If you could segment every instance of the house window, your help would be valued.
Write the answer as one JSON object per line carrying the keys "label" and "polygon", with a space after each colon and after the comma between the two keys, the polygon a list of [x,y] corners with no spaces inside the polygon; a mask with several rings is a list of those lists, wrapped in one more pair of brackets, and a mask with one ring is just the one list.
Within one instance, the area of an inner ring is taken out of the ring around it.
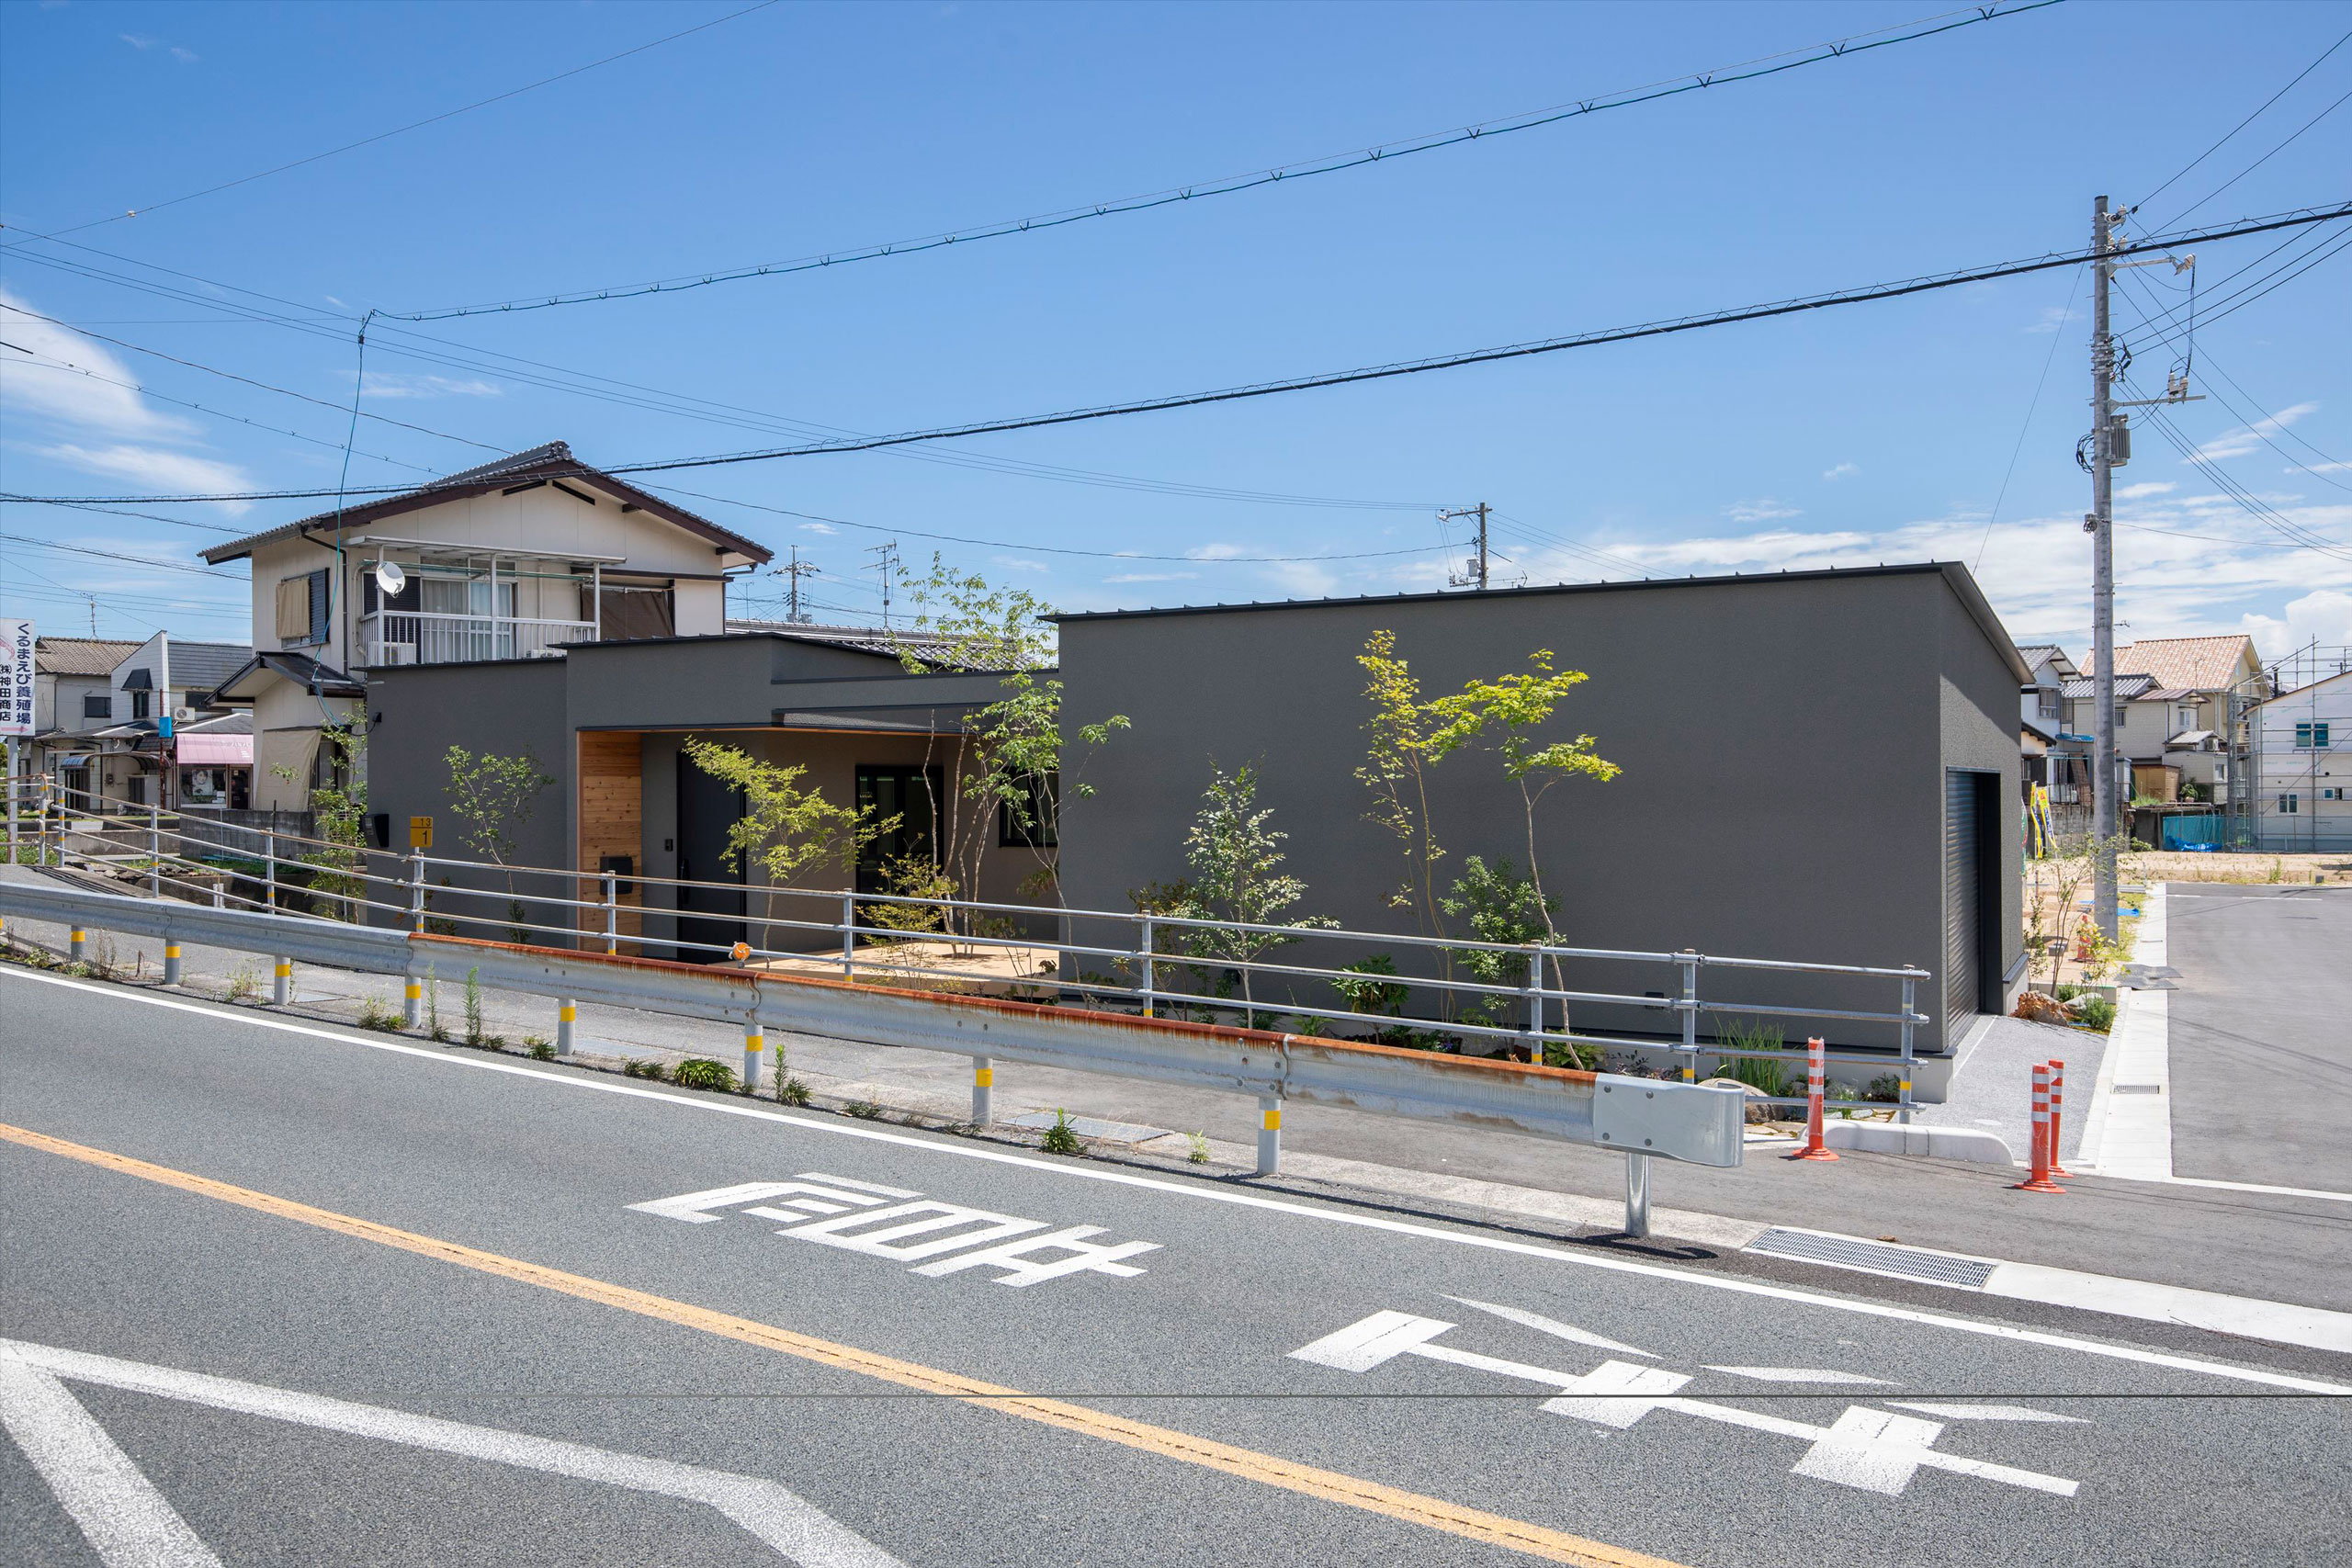
{"label": "house window", "polygon": [[2328,750],[2330,746],[2330,723],[2326,721],[2296,722],[2294,746],[2297,750]]}
{"label": "house window", "polygon": [[131,717],[133,721],[149,719],[152,716],[152,692],[145,690],[135,690],[130,693],[132,707]]}
{"label": "house window", "polygon": [[2283,794],[2278,796],[2278,812],[2282,815],[2299,814],[2299,795],[2294,794]]}
{"label": "house window", "polygon": [[276,610],[277,635],[282,647],[314,646],[327,642],[331,622],[332,579],[328,568],[281,580],[277,587]]}
{"label": "house window", "polygon": [[860,765],[854,769],[855,801],[860,813],[877,822],[896,818],[889,829],[877,834],[862,849],[854,864],[856,891],[868,894],[890,891],[888,871],[898,862],[911,861],[920,865],[935,864],[944,833],[945,798],[942,770],[935,767]]}
{"label": "house window", "polygon": [[110,694],[85,693],[83,699],[83,718],[87,719],[110,719],[112,716],[112,701]]}
{"label": "house window", "polygon": [[998,843],[1000,848],[1049,848],[1057,846],[1058,773],[1050,773],[1041,776],[1034,775],[1015,785],[1020,792],[1019,801],[1001,800],[998,810]]}

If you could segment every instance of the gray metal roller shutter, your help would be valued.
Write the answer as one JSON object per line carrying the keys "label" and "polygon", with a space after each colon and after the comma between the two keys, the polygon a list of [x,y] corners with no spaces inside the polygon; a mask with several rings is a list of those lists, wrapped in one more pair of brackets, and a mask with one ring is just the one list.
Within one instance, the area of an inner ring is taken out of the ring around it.
{"label": "gray metal roller shutter", "polygon": [[1961,1032],[1977,1012],[1980,991],[1979,958],[1981,921],[1977,791],[1974,774],[1954,771],[1947,773],[1945,841],[1946,901],[1945,983],[1946,1049],[1958,1040]]}

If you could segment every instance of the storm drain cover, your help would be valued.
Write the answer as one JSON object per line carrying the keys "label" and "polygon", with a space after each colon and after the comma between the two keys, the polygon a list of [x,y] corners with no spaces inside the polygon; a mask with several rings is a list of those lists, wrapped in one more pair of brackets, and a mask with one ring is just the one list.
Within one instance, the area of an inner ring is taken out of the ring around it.
{"label": "storm drain cover", "polygon": [[1996,1265],[1978,1259],[1864,1240],[1775,1227],[1758,1238],[1745,1250],[1971,1289],[1982,1289]]}
{"label": "storm drain cover", "polygon": [[2161,1094],[2164,1090],[2164,1086],[2155,1084],[2117,1084],[2112,1087],[2112,1092],[2120,1094]]}

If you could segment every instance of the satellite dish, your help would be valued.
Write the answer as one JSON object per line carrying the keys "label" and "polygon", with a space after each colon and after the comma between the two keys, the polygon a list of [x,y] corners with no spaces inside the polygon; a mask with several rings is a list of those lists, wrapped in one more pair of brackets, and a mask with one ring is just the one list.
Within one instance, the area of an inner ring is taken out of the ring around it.
{"label": "satellite dish", "polygon": [[405,586],[405,574],[401,565],[380,559],[374,570],[375,579],[381,593],[388,598],[397,597]]}

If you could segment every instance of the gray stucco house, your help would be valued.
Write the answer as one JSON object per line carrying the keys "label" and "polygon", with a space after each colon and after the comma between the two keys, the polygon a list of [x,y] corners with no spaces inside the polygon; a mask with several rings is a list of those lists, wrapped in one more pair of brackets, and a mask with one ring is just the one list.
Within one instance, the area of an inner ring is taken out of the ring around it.
{"label": "gray stucco house", "polygon": [[[1060,877],[1071,907],[1125,910],[1131,890],[1183,874],[1182,832],[1216,768],[1253,764],[1310,908],[1358,930],[1410,931],[1411,920],[1387,905],[1401,863],[1397,842],[1365,815],[1372,802],[1353,773],[1366,753],[1365,674],[1355,660],[1375,631],[1388,630],[1429,697],[1526,667],[1536,649],[1590,677],[1559,710],[1557,734],[1591,733],[1620,778],[1562,783],[1539,806],[1540,851],[1566,942],[1586,947],[1928,968],[1918,1049],[1943,1051],[1977,1012],[2003,1010],[2022,975],[2018,692],[2031,676],[1971,575],[1956,563],[1058,616],[1066,728],[1119,712],[1134,725],[1088,763],[1096,795],[1063,804]],[[1455,867],[1469,854],[1526,862],[1521,800],[1492,757],[1459,753],[1430,771],[1430,816]],[[1670,972],[1632,967],[1583,975],[1638,996],[1670,982]],[[1662,1032],[1660,1018],[1577,1009],[1576,1025]],[[1882,985],[1849,1005],[1884,1010],[1893,1000]],[[1772,1001],[1776,983],[1759,976],[1749,999]],[[1887,1043],[1833,1030],[1832,1042]]]}

